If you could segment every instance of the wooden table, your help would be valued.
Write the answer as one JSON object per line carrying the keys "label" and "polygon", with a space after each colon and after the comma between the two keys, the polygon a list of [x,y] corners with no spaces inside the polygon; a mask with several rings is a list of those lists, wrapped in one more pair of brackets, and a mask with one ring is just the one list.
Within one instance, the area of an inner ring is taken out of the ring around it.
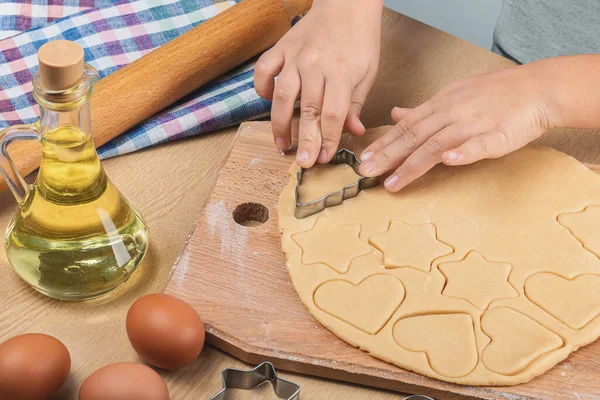
{"label": "wooden table", "polygon": [[[5,259],[4,248],[0,249],[0,295],[0,342],[24,332],[44,332],[60,338],[69,348],[73,359],[72,374],[56,399],[75,399],[81,381],[99,367],[118,361],[140,361],[128,342],[125,330],[125,314],[134,300],[147,293],[162,292],[172,267],[194,227],[231,147],[237,126],[216,133],[157,147],[106,161],[104,165],[113,182],[140,208],[151,230],[151,247],[143,265],[127,284],[108,297],[84,303],[68,303],[51,300],[35,292],[15,275]],[[431,96],[445,84],[458,77],[508,67],[511,62],[466,42],[386,9],[382,32],[382,59],[379,76],[363,112],[366,125],[373,126],[390,123],[389,112],[393,105],[414,106]],[[174,400],[206,399],[221,388],[220,370],[226,367],[245,367],[242,363],[216,349],[207,347],[195,363],[178,371],[162,372]],[[326,380],[284,373],[283,375],[301,384],[303,399],[385,400],[398,398],[398,394]],[[600,137],[597,131],[562,131],[549,132],[540,141],[588,162],[600,163]],[[16,211],[16,203],[9,193],[0,193],[0,228],[5,229],[9,219]],[[275,399],[268,390],[249,393],[237,393],[236,399]]]}

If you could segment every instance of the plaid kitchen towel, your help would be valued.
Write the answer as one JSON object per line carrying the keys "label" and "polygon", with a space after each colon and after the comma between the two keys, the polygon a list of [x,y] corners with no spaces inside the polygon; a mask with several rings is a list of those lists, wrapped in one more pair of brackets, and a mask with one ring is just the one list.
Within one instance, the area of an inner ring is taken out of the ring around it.
{"label": "plaid kitchen towel", "polygon": [[28,30],[40,28],[60,18],[75,14],[79,12],[93,8],[104,8],[113,6],[119,4],[128,2],[131,0],[0,0],[0,40]]}
{"label": "plaid kitchen towel", "polygon": [[[82,0],[26,0],[14,1],[0,0],[0,13],[1,29],[5,35],[32,26],[43,25],[0,41],[0,128],[21,123],[31,123],[37,120],[39,112],[32,95],[32,77],[38,67],[36,54],[39,47],[50,40],[65,39],[77,42],[84,48],[86,61],[98,70],[102,78],[106,76],[224,10],[236,4],[234,0],[219,2],[211,0],[140,0],[136,1]],[[228,73],[212,83],[200,89],[146,121],[101,147],[98,151],[102,158],[124,154],[153,145],[218,129],[268,114],[271,104],[256,94],[253,83],[253,62]],[[30,7],[18,24],[4,10],[7,5],[21,10],[26,1]],[[58,17],[72,12],[72,16]]]}

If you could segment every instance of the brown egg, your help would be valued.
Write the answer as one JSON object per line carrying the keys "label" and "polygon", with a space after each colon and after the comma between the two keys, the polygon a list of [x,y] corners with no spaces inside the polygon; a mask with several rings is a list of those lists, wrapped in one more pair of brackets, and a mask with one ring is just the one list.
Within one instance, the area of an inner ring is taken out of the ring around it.
{"label": "brown egg", "polygon": [[149,367],[141,364],[124,362],[120,363],[111,364],[97,370],[84,381],[79,392],[79,400],[169,400],[169,394],[168,389],[164,381],[159,374]]}
{"label": "brown egg", "polygon": [[126,321],[126,328],[129,339],[136,352],[148,363],[161,368],[170,369],[182,367],[194,361],[200,353],[203,347],[205,339],[205,333],[203,323],[195,310],[187,303],[174,297],[163,294],[151,294],[138,299],[131,307],[128,313]]}
{"label": "brown egg", "polygon": [[66,380],[70,372],[71,364],[71,357],[65,345],[56,338],[43,334],[25,334],[9,339],[0,345],[0,400],[45,400],[51,395],[59,390]]}

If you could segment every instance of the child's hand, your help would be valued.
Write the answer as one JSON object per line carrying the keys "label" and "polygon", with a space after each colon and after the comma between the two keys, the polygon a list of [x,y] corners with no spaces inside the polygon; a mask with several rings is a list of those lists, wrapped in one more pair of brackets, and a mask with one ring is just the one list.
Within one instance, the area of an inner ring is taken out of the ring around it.
{"label": "child's hand", "polygon": [[541,77],[525,65],[504,70],[465,78],[452,82],[429,100],[415,108],[393,108],[392,117],[396,123],[395,127],[369,146],[361,155],[362,164],[359,172],[366,176],[374,176],[396,169],[385,181],[385,187],[392,192],[398,191],[442,161],[445,165],[464,165],[488,158],[497,158],[521,147],[540,136],[549,128],[548,107],[542,94]]}
{"label": "child's hand", "polygon": [[[262,55],[255,66],[255,86],[259,96],[273,100],[271,118],[275,144],[281,150],[287,150],[291,144],[291,123],[294,111],[294,104],[301,92],[301,111],[297,163],[303,167],[311,167],[317,159],[322,163],[330,161],[336,152],[344,125],[354,135],[362,135],[365,129],[359,118],[362,106],[375,78],[379,58],[382,0],[316,0],[308,14],[303,18],[271,49]],[[279,74],[278,79],[274,85],[274,77]]]}

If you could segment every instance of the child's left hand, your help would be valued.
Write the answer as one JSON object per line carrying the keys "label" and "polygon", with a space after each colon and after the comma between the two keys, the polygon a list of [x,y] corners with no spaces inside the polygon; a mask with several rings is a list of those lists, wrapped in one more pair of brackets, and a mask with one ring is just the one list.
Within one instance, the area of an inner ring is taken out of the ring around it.
{"label": "child's left hand", "polygon": [[390,131],[369,146],[362,154],[361,175],[374,176],[396,169],[385,181],[385,187],[392,192],[397,192],[441,162],[447,165],[464,165],[488,158],[497,158],[522,147],[543,134],[553,124],[549,119],[549,108],[542,93],[542,77],[526,65],[469,77],[452,82],[432,98],[415,108],[393,108],[392,117],[396,124]]}

